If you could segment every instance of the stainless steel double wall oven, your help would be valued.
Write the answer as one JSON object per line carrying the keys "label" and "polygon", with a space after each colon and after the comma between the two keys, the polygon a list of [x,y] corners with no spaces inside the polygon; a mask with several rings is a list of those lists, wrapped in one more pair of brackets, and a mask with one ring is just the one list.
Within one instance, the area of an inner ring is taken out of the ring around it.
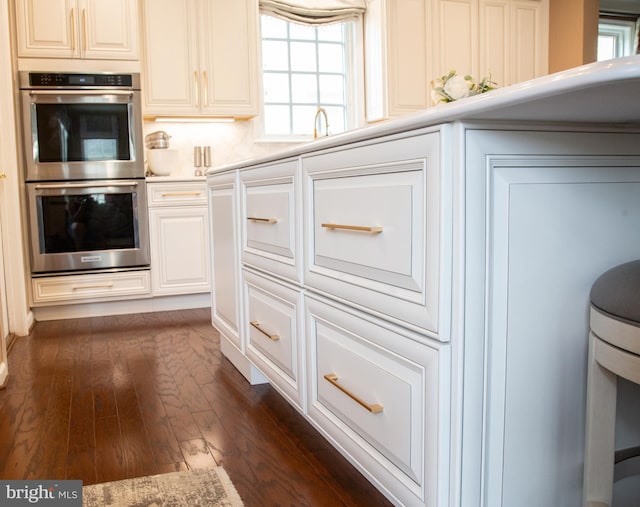
{"label": "stainless steel double wall oven", "polygon": [[32,273],[39,274],[149,267],[149,252],[147,202],[144,175],[140,80],[138,74],[97,74],[21,72],[19,77],[26,172],[25,170]]}

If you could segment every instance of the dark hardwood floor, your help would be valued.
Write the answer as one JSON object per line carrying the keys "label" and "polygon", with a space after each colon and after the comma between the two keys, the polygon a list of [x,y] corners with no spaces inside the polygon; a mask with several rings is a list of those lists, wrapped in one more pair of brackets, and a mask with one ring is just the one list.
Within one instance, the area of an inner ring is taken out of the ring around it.
{"label": "dark hardwood floor", "polygon": [[29,336],[15,340],[9,356],[9,381],[0,394],[0,479],[80,479],[87,484],[222,464],[247,506],[365,506],[390,505],[385,498],[268,385],[251,386],[220,353],[218,332],[210,325],[209,309],[53,321],[37,323]]}

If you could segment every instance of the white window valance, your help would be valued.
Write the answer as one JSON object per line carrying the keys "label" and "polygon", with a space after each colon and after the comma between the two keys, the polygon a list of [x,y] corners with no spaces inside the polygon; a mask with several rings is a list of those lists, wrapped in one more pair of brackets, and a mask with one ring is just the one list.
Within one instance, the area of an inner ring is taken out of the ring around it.
{"label": "white window valance", "polygon": [[294,22],[310,25],[316,25],[327,24],[346,21],[356,19],[363,15],[366,9],[366,0],[259,0],[261,14],[266,14]]}

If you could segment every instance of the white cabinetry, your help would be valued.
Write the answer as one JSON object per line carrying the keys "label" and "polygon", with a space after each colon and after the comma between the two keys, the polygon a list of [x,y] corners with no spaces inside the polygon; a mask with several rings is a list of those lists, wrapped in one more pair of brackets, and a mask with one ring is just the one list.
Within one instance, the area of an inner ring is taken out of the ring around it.
{"label": "white cabinetry", "polygon": [[433,45],[436,49],[433,62],[434,77],[445,75],[453,69],[462,75],[469,74],[478,79],[489,76],[500,88],[546,74],[548,66],[548,18],[549,0],[437,0],[434,4],[433,18],[435,22],[433,33]]}
{"label": "white cabinetry", "polygon": [[430,81],[428,65],[428,56],[432,50],[427,39],[430,30],[428,24],[428,12],[430,0],[372,0],[367,3],[367,12],[365,16],[365,30],[366,116],[369,122],[426,108],[430,103]]}
{"label": "white cabinetry", "polygon": [[125,272],[107,273],[81,274],[75,275],[43,277],[32,277],[32,298],[34,306],[39,306],[99,302],[114,300],[135,299],[150,297],[150,275],[148,270],[134,270]]}
{"label": "white cabinetry", "polygon": [[148,183],[149,207],[149,231],[151,246],[152,290],[154,296],[201,293],[211,291],[210,276],[207,199],[205,182],[166,182],[166,183]]}
{"label": "white cabinetry", "polygon": [[441,379],[448,367],[448,348],[437,345],[425,346],[416,342],[406,330],[309,294],[306,298],[306,320],[308,355],[308,413],[310,418],[328,438],[346,452],[366,474],[385,489],[392,492],[394,503],[404,505],[441,505],[448,492],[437,480],[447,476],[446,463],[439,455],[439,443],[448,440],[447,409],[448,402],[447,385]]}
{"label": "white cabinetry", "polygon": [[354,306],[379,312],[406,325],[410,324],[437,334],[438,330],[440,187],[439,133],[431,132],[371,143],[364,146],[311,154],[302,158],[305,198],[305,283],[312,288],[334,295]]}
{"label": "white cabinetry", "polygon": [[366,119],[374,121],[426,108],[432,104],[431,95],[432,81],[455,70],[462,75],[469,74],[477,80],[488,76],[501,87],[545,75],[548,67],[548,20],[549,0],[368,0],[365,22]]}
{"label": "white cabinetry", "polygon": [[135,60],[139,59],[139,31],[138,2],[129,0],[16,0],[17,48],[18,57],[105,59]]}
{"label": "white cabinetry", "polygon": [[143,73],[144,91],[144,114],[148,116],[159,115],[201,115],[247,117],[256,115],[258,111],[257,58],[258,11],[256,0],[239,0],[231,2],[223,0],[144,0],[142,4],[144,43]]}
{"label": "white cabinetry", "polygon": [[[448,403],[449,347],[448,305],[440,305],[441,255],[441,147],[444,139],[439,129],[425,129],[263,164],[251,165],[208,176],[212,221],[214,281],[212,323],[237,346],[227,356],[242,371],[253,365],[324,435],[394,502],[407,505],[442,505],[447,495],[448,451],[437,442],[448,441],[449,421]],[[242,296],[237,298],[238,270],[242,270]]]}
{"label": "white cabinetry", "polygon": [[237,172],[232,172],[213,176],[208,178],[208,190],[212,261],[212,322],[224,337],[232,342],[239,351],[244,352],[244,345],[241,339],[239,330],[240,322],[240,308],[239,304],[240,290],[240,266],[238,242],[238,215]]}
{"label": "white cabinetry", "polygon": [[303,335],[303,313],[302,293],[299,289],[282,281],[266,277],[244,268],[243,279],[244,333],[246,337],[246,355],[263,373],[276,388],[285,396],[288,401],[300,411],[304,411],[305,387],[304,368],[304,342],[300,339]]}

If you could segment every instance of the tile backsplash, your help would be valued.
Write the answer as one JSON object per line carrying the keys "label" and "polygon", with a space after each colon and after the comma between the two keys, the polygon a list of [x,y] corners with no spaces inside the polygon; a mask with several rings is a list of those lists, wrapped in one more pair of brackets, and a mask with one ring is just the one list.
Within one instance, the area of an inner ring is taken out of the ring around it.
{"label": "tile backsplash", "polygon": [[156,131],[164,131],[171,136],[169,140],[169,147],[179,151],[178,166],[171,172],[171,176],[192,176],[194,172],[194,146],[211,146],[211,167],[218,167],[244,160],[257,158],[284,150],[295,145],[288,143],[255,142],[253,121],[238,121],[231,123],[199,123],[143,122],[143,136]]}

